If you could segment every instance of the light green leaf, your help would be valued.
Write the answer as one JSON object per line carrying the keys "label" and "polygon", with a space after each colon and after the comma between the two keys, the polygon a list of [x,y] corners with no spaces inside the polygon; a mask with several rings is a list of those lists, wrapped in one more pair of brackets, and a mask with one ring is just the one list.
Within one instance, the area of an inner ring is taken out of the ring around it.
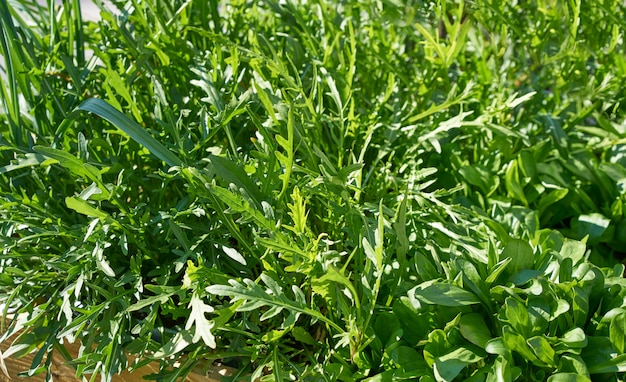
{"label": "light green leaf", "polygon": [[412,289],[412,291],[417,298],[429,304],[440,305],[454,307],[464,306],[468,305],[479,304],[480,302],[479,298],[474,294],[461,288],[451,284],[440,282],[427,281]]}
{"label": "light green leaf", "polygon": [[10,164],[0,167],[0,174],[6,173],[23,168],[29,167],[38,166],[45,162],[48,158],[43,155],[32,153],[28,153],[24,156],[20,156],[15,159]]}
{"label": "light green leaf", "polygon": [[529,346],[537,357],[538,358],[547,365],[552,367],[556,367],[556,353],[546,338],[542,336],[536,336],[526,340]]}
{"label": "light green leaf", "polygon": [[557,373],[550,376],[547,380],[547,382],[591,382],[591,379],[586,376],[574,373]]}
{"label": "light green leaf", "polygon": [[612,319],[610,324],[609,331],[609,337],[612,343],[620,353],[625,353],[626,349],[626,313],[620,313]]}
{"label": "light green leaf", "polygon": [[520,183],[519,179],[519,175],[518,166],[517,160],[513,160],[509,165],[506,172],[505,177],[505,183],[508,195],[522,202],[526,206],[528,206],[528,202],[523,188]]}
{"label": "light green leaf", "polygon": [[523,336],[528,337],[531,335],[532,324],[530,320],[529,314],[526,306],[513,297],[507,297],[505,301],[504,310],[505,315],[508,322],[515,331]]}
{"label": "light green leaf", "polygon": [[245,266],[247,263],[245,259],[236,249],[227,247],[222,245],[222,249],[225,254],[230,258],[235,261]]}
{"label": "light green leaf", "polygon": [[484,358],[468,348],[464,347],[459,347],[443,356],[435,358],[434,370],[437,381],[449,382],[455,379],[462,370],[470,364],[478,362]]}
{"label": "light green leaf", "polygon": [[216,346],[215,338],[211,331],[214,325],[214,322],[207,319],[205,314],[214,312],[214,308],[209,305],[205,304],[197,293],[193,293],[191,300],[188,306],[191,309],[190,314],[185,326],[185,330],[190,330],[193,326],[195,334],[192,339],[192,343],[197,343],[201,338],[205,345],[211,348],[215,349],[217,345]]}
{"label": "light green leaf", "polygon": [[105,219],[110,218],[108,214],[92,206],[86,201],[77,197],[66,197],[65,200],[67,207],[79,213],[87,216],[101,219]]}

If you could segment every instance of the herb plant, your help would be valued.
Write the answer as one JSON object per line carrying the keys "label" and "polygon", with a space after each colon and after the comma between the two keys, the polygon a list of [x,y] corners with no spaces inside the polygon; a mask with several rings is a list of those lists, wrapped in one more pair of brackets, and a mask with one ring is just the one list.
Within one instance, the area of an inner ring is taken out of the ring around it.
{"label": "herb plant", "polygon": [[[109,381],[117,372],[159,360],[159,380],[178,380],[199,366],[218,362],[234,368],[230,380],[380,381],[395,380],[440,381],[622,381],[626,370],[626,285],[624,281],[626,137],[622,105],[625,100],[624,4],[616,0],[555,2],[431,1],[178,1],[115,1],[103,5],[100,22],[83,22],[78,1],[51,2],[0,0],[0,31],[3,65],[0,123],[0,292],[2,341],[22,331],[7,353],[0,357],[36,354],[27,376],[47,372],[54,351],[63,354],[79,376]],[[64,345],[79,339],[83,346],[78,358],[71,357]]]}

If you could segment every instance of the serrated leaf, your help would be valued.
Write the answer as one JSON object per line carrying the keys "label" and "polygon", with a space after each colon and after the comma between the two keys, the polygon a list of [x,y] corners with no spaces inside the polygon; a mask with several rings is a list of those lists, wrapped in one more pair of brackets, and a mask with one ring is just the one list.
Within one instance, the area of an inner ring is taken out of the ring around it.
{"label": "serrated leaf", "polygon": [[[244,279],[242,283],[236,280],[229,280],[229,285],[211,285],[206,288],[206,292],[219,296],[228,296],[232,298],[231,302],[244,301],[253,303],[255,309],[262,306],[276,307],[280,307],[292,312],[308,315],[326,323],[339,332],[343,332],[341,327],[318,311],[309,308],[301,302],[291,300],[283,293],[276,295],[270,295],[260,286],[250,279]],[[236,310],[245,309],[245,303]],[[266,276],[266,281],[270,276]]]}
{"label": "serrated leaf", "polygon": [[207,313],[213,313],[214,309],[209,305],[205,304],[197,293],[194,292],[188,306],[191,309],[190,314],[185,326],[185,330],[190,330],[193,326],[194,330],[194,335],[191,342],[196,343],[201,339],[202,339],[205,345],[215,349],[217,345],[216,346],[215,338],[211,331],[214,326],[214,322],[207,319],[205,315]]}
{"label": "serrated leaf", "polygon": [[28,153],[24,155],[26,156],[21,156],[10,162],[10,164],[0,167],[0,174],[6,173],[23,168],[35,166],[38,166],[45,162],[48,158],[43,155],[34,153]]}

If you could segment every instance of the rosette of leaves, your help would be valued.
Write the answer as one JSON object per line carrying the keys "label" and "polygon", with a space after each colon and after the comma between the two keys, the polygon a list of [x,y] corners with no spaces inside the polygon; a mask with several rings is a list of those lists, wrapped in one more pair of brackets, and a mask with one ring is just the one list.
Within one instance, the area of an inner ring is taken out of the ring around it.
{"label": "rosette of leaves", "polygon": [[[556,231],[545,230],[534,233],[530,241],[511,239],[498,251],[492,251],[485,263],[466,255],[453,256],[440,264],[444,275],[423,281],[394,303],[393,312],[379,318],[376,328],[379,340],[377,351],[392,362],[411,353],[423,362],[419,370],[431,369],[430,378],[439,381],[465,380],[510,381],[560,381],[621,380],[626,370],[625,339],[626,322],[624,266],[620,264],[612,268],[600,268],[587,261],[588,249],[584,243],[567,239]],[[437,266],[427,255],[424,263],[434,270]]]}

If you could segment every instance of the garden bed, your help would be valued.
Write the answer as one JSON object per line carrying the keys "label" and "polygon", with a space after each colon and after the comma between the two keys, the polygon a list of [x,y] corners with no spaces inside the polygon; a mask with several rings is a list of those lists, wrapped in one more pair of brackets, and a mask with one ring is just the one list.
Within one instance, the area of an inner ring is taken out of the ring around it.
{"label": "garden bed", "polygon": [[129,356],[158,360],[158,379],[174,381],[206,362],[227,365],[251,380],[369,381],[406,380],[449,382],[457,380],[622,381],[626,378],[626,285],[623,260],[626,243],[626,10],[623,0],[578,1],[409,0],[405,1],[257,0],[218,1],[194,0],[112,0],[96,22],[83,22],[77,1],[64,0],[59,8],[37,6],[36,0],[0,0],[0,52],[5,58],[0,81],[0,305],[27,316],[25,344],[45,359],[59,341],[70,339],[86,344],[78,359],[65,353],[78,374],[99,375],[106,382],[127,368]]}

